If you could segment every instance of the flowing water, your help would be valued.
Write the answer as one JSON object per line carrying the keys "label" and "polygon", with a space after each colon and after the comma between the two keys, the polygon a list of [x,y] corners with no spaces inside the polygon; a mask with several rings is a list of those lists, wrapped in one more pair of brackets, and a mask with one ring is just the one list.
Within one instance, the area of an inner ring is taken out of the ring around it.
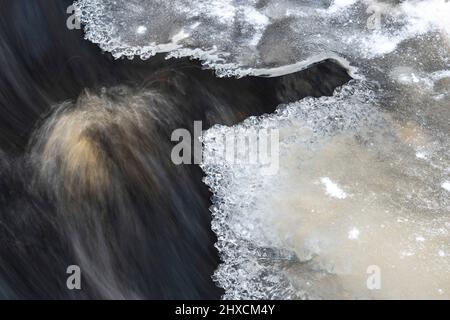
{"label": "flowing water", "polygon": [[[18,109],[11,107],[15,97],[7,97],[2,143],[2,224],[7,238],[2,247],[1,295],[8,297],[67,296],[56,275],[33,276],[32,260],[37,268],[49,268],[56,260],[61,271],[69,259],[83,266],[91,287],[80,297],[123,298],[191,298],[220,297],[227,299],[377,299],[450,298],[450,1],[441,0],[301,0],[127,1],[81,0],[74,2],[87,39],[109,54],[103,55],[75,32],[59,35],[42,26],[46,38],[64,42],[55,51],[64,63],[82,57],[63,78],[50,69],[41,79],[22,65],[48,62],[50,44],[24,36],[14,44],[14,29],[5,23],[0,63],[4,63],[6,82],[23,98]],[[222,159],[223,136],[243,136],[250,131],[265,129],[279,132],[279,156],[276,174],[267,174],[265,165]],[[169,162],[171,130],[192,126],[194,120],[204,120],[202,174],[196,166],[177,167]],[[56,25],[63,7],[21,5],[37,24],[54,11]],[[42,81],[65,79],[59,88],[48,88]],[[39,244],[52,249],[47,252],[30,244],[48,234]],[[213,194],[210,220],[207,185]],[[36,220],[36,228],[22,225],[15,216],[26,223]],[[30,107],[36,95],[41,108]],[[26,54],[19,50],[23,47],[35,48]]]}

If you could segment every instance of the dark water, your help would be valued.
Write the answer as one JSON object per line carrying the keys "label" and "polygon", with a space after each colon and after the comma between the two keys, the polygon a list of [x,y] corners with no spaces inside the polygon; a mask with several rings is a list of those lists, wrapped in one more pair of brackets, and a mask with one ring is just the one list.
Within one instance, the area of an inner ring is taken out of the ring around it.
{"label": "dark water", "polygon": [[[66,298],[85,299],[90,298],[219,299],[223,291],[215,285],[211,277],[220,260],[214,247],[215,236],[210,227],[210,193],[202,181],[202,172],[197,165],[175,166],[169,158],[174,143],[170,141],[171,132],[178,128],[192,129],[194,120],[202,120],[204,130],[215,124],[233,125],[250,116],[272,112],[278,104],[299,100],[306,96],[332,95],[334,88],[348,81],[349,77],[343,69],[330,61],[316,65],[305,71],[276,78],[218,79],[211,70],[203,70],[198,62],[186,60],[166,60],[160,55],[146,61],[115,60],[84,39],[82,32],[66,29],[66,10],[72,1],[52,0],[39,1],[19,0],[1,0],[0,5],[0,298]],[[79,265],[82,271],[82,290],[67,290],[67,266]]]}

